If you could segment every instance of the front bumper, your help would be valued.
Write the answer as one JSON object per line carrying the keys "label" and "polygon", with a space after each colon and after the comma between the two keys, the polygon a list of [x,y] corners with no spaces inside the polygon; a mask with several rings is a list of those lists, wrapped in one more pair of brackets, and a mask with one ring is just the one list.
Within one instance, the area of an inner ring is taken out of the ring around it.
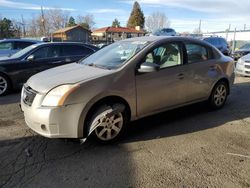
{"label": "front bumper", "polygon": [[25,121],[28,126],[34,131],[39,134],[45,137],[52,138],[77,138],[82,137],[82,133],[79,132],[79,127],[81,124],[80,119],[81,113],[84,107],[84,104],[77,104],[69,105],[61,107],[42,107],[37,104],[42,100],[42,96],[38,94],[35,98],[33,104],[30,106],[26,104],[21,99],[21,108],[24,113]]}

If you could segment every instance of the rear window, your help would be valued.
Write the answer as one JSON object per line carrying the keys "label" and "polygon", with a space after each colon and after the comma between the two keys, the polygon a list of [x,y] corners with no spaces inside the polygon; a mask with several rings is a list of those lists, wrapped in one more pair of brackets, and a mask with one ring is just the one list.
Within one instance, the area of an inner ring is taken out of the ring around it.
{"label": "rear window", "polygon": [[203,62],[208,60],[211,59],[212,59],[212,50],[209,48],[199,44],[189,43],[187,43],[186,46],[188,62],[189,63]]}

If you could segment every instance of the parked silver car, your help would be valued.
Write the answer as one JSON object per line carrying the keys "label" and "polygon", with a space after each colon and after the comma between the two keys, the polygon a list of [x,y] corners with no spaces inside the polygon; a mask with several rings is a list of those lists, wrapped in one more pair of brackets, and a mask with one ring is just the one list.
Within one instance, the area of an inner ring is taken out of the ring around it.
{"label": "parked silver car", "polygon": [[91,134],[101,141],[106,142],[112,141],[118,138],[123,132],[127,122],[167,110],[194,103],[208,100],[210,105],[214,108],[220,108],[225,104],[227,97],[230,92],[230,88],[234,81],[234,63],[232,58],[223,55],[214,47],[202,41],[198,40],[179,37],[142,37],[129,39],[117,42],[102,49],[80,62],[58,67],[37,74],[29,79],[22,89],[21,104],[27,125],[36,132],[46,137],[55,138],[86,138]]}
{"label": "parked silver car", "polygon": [[0,57],[9,56],[10,56],[27,47],[37,43],[42,42],[40,41],[25,39],[3,39],[5,40],[0,40]]}
{"label": "parked silver car", "polygon": [[250,54],[248,54],[242,57],[237,61],[235,73],[243,76],[250,76]]}

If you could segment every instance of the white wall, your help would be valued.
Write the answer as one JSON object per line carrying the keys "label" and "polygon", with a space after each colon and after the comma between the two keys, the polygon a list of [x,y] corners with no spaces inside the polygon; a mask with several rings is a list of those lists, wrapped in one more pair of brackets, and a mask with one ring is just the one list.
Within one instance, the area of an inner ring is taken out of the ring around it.
{"label": "white wall", "polygon": [[[222,37],[226,39],[228,40],[226,41],[230,41],[234,40],[234,33],[235,32],[231,31],[227,34],[226,32],[218,32],[206,33],[202,34],[205,36],[209,36],[214,35]],[[246,31],[237,31],[235,36],[235,40],[238,41],[238,40],[245,41],[250,41],[250,31],[248,30]]]}

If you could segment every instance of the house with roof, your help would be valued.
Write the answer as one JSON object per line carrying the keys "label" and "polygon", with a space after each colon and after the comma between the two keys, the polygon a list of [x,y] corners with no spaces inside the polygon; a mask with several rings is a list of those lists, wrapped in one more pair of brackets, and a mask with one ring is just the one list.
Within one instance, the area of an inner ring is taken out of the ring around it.
{"label": "house with roof", "polygon": [[100,43],[110,43],[124,39],[129,38],[136,37],[140,37],[145,35],[146,34],[144,30],[141,30],[139,26],[135,28],[119,27],[106,27],[94,30],[91,35],[92,37],[92,42],[97,44]]}
{"label": "house with roof", "polygon": [[90,41],[91,35],[91,31],[79,25],[75,25],[77,26],[68,27],[61,29],[60,29],[56,31],[52,34],[52,40],[55,41],[63,41],[78,42],[82,42],[86,43]]}

